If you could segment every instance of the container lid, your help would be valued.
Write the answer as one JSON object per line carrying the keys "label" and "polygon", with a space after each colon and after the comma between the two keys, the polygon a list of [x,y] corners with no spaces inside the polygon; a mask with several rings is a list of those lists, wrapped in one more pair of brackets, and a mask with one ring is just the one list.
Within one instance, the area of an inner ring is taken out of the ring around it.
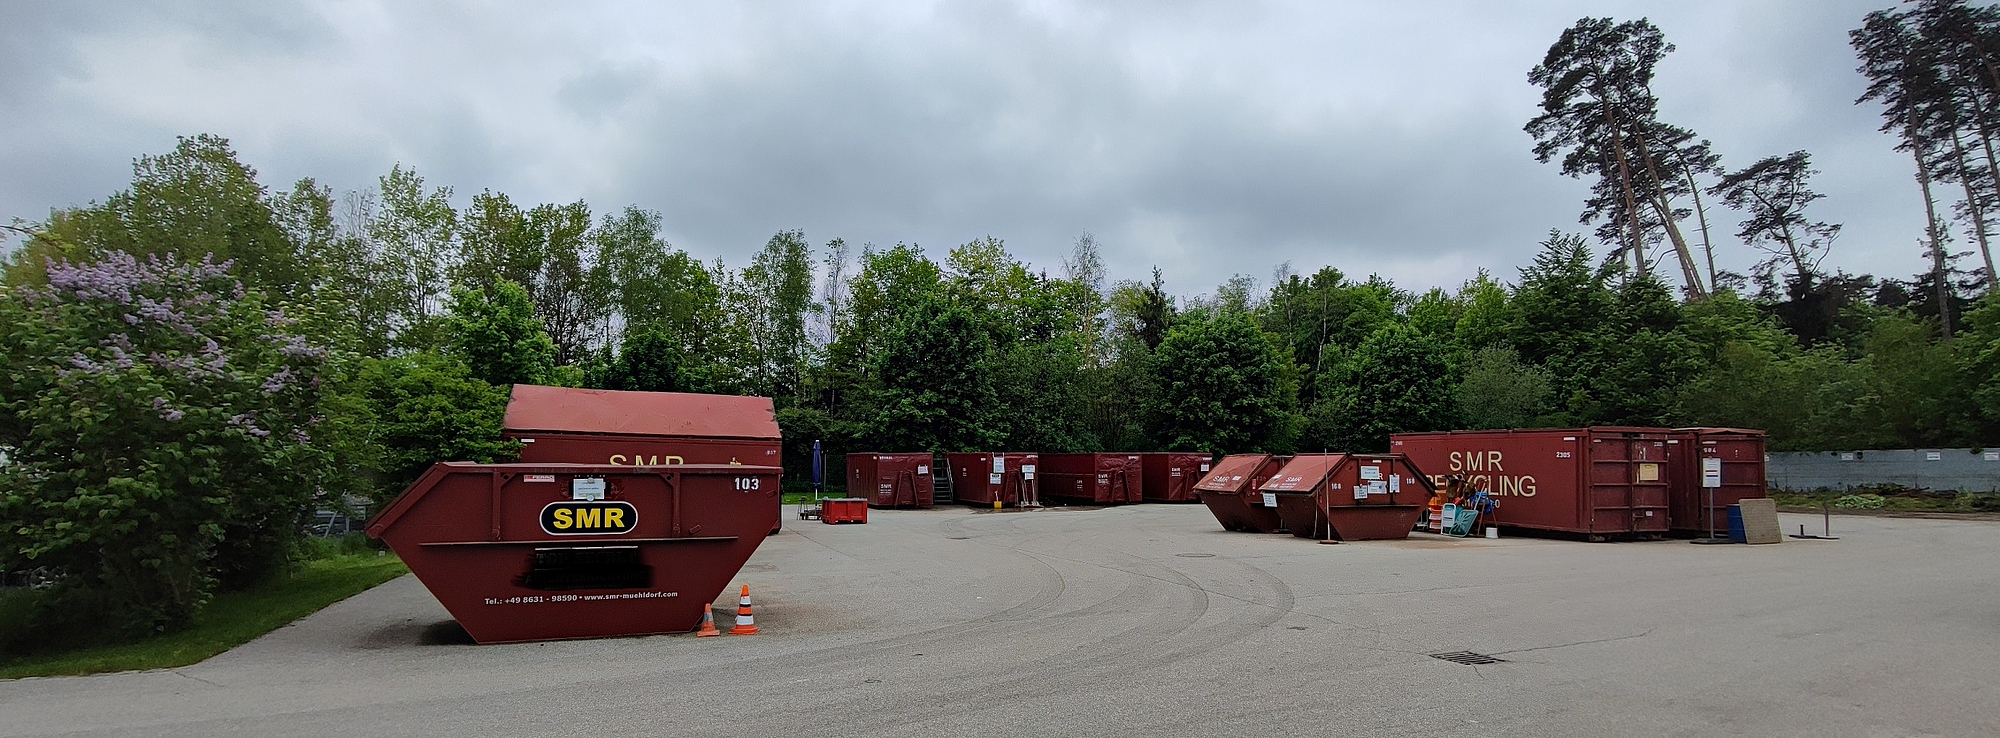
{"label": "container lid", "polygon": [[1211,471],[1196,484],[1196,489],[1214,491],[1234,492],[1244,489],[1258,470],[1272,457],[1267,454],[1238,454],[1227,456],[1213,466]]}
{"label": "container lid", "polygon": [[780,436],[772,399],[764,397],[662,392],[638,392],[571,388],[516,384],[505,414],[504,429],[511,432],[553,432],[779,440]]}
{"label": "container lid", "polygon": [[1308,493],[1314,491],[1332,471],[1341,465],[1349,458],[1349,454],[1302,454],[1294,457],[1261,487],[1261,491],[1279,493]]}

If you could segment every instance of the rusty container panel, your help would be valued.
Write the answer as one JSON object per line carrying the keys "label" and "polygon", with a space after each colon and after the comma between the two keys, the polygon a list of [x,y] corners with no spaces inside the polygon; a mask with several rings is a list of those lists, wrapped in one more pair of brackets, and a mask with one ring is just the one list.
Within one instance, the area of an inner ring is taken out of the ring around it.
{"label": "rusty container panel", "polygon": [[1673,474],[1667,456],[1671,432],[1662,428],[1598,427],[1568,429],[1534,429],[1392,434],[1391,451],[1406,454],[1440,486],[1446,477],[1459,474],[1474,488],[1488,491],[1499,504],[1492,518],[1501,526],[1585,535],[1592,538],[1655,536],[1668,531],[1668,487]]}
{"label": "rusty container panel", "polygon": [[887,508],[902,507],[931,508],[934,489],[932,477],[932,455],[928,453],[851,453],[846,455],[847,476],[846,485],[850,495],[864,498],[870,506]]}
{"label": "rusty container panel", "polygon": [[1276,508],[1265,506],[1260,487],[1281,469],[1290,457],[1261,454],[1238,454],[1223,457],[1196,485],[1198,495],[1225,530],[1267,533],[1277,532],[1281,527]]}
{"label": "rusty container panel", "polygon": [[[521,441],[519,460],[524,463],[570,463],[648,466],[679,464],[732,464],[781,466],[780,435],[771,398],[687,393],[617,391],[516,384],[513,388],[503,422],[503,437]],[[772,501],[775,516],[780,502],[775,494]]]}
{"label": "rusty container panel", "polygon": [[1315,454],[1296,456],[1265,484],[1261,491],[1274,494],[1281,525],[1296,536],[1356,540],[1402,539],[1412,530],[1432,492],[1432,483],[1410,459],[1400,454]]}
{"label": "rusty container panel", "polygon": [[771,398],[683,393],[596,390],[517,384],[513,388],[503,424],[503,437],[522,441],[520,460],[525,463],[579,463],[642,466],[677,464],[735,464],[779,466],[780,435]]}
{"label": "rusty container panel", "polygon": [[955,501],[989,508],[997,500],[1008,507],[1037,500],[1039,457],[1037,453],[1019,452],[1004,453],[972,452],[945,453]]}
{"label": "rusty container panel", "polygon": [[1714,489],[1710,518],[1718,534],[1727,533],[1727,508],[1741,500],[1766,497],[1766,434],[1760,430],[1712,427],[1676,428],[1668,446],[1672,471],[1669,512],[1670,527],[1677,532],[1707,534],[1709,523],[1702,520],[1702,509],[1710,504],[1709,491],[1705,486],[1704,459],[1719,459],[1720,485]]}
{"label": "rusty container panel", "polygon": [[821,500],[821,522],[828,524],[857,523],[863,524],[867,523],[868,498],[847,497],[845,498],[831,498]]}
{"label": "rusty container panel", "polygon": [[451,462],[436,464],[370,521],[366,532],[388,544],[476,642],[485,643],[683,632],[691,629],[776,523],[779,468],[759,465],[685,465],[638,468],[598,464],[479,464]]}
{"label": "rusty container panel", "polygon": [[1175,452],[1148,452],[1140,454],[1142,469],[1142,498],[1149,502],[1198,502],[1200,498],[1194,487],[1210,470],[1213,456],[1203,453]]}
{"label": "rusty container panel", "polygon": [[1054,498],[1076,503],[1107,505],[1143,502],[1143,468],[1140,455],[1135,453],[1055,453],[1041,455],[1042,466],[1040,492],[1045,499]]}

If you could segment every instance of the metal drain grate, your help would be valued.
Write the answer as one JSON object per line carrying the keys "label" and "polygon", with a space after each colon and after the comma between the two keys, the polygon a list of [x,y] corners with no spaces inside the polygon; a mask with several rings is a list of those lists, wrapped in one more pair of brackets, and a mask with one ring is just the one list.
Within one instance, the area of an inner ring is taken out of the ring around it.
{"label": "metal drain grate", "polygon": [[1468,665],[1484,665],[1504,662],[1504,660],[1493,656],[1466,651],[1438,653],[1429,654],[1432,658]]}

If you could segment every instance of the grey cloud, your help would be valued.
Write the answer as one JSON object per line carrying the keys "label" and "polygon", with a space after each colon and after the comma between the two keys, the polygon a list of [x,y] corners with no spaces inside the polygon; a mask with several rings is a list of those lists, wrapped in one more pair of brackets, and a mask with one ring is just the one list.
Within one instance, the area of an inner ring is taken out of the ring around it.
{"label": "grey cloud", "polygon": [[[1893,276],[1922,268],[1908,244],[1921,223],[1905,164],[1875,129],[1874,110],[1850,104],[1859,87],[1844,34],[1874,2],[1488,3],[1465,1],[1373,6],[1218,3],[1046,4],[614,6],[334,4],[256,5],[197,13],[182,5],[54,13],[8,5],[0,40],[41,37],[33,51],[0,50],[14,81],[0,84],[11,111],[0,111],[0,214],[34,215],[118,189],[130,157],[170,147],[172,135],[208,131],[230,136],[273,185],[308,174],[342,190],[364,186],[399,161],[464,194],[488,187],[539,202],[585,198],[602,211],[633,204],[665,212],[670,239],[699,256],[739,264],[776,229],[803,228],[814,241],[921,242],[937,257],[952,245],[991,234],[1050,270],[1085,228],[1103,242],[1114,278],[1139,278],[1158,263],[1178,293],[1205,292],[1234,272],[1262,277],[1283,260],[1306,272],[1328,263],[1356,276],[1379,272],[1411,287],[1455,284],[1483,266],[1508,279],[1550,228],[1573,229],[1584,186],[1533,160],[1522,127],[1537,99],[1523,77],[1560,30],[1581,15],[1652,16],[1681,47],[1660,72],[1669,115],[1712,139],[1733,164],[1805,147],[1824,170],[1822,217],[1849,224],[1834,263]],[[183,37],[188,51],[141,75],[98,56],[121,41]],[[132,108],[120,84],[154,77],[189,86],[184,105]],[[1724,264],[1742,270],[1755,257],[1732,240],[1734,217],[1716,215]]]}

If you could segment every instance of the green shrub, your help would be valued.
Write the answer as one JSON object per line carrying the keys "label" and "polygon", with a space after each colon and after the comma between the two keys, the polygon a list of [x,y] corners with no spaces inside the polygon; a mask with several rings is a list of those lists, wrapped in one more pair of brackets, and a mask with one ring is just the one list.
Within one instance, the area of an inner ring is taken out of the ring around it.
{"label": "green shrub", "polygon": [[110,253],[93,263],[49,262],[46,285],[0,292],[0,447],[12,460],[0,472],[0,567],[48,567],[58,582],[36,608],[40,622],[130,638],[184,626],[219,587],[240,588],[260,582],[284,567],[312,502],[333,467],[329,452],[312,441],[320,423],[321,376],[328,354],[291,330],[292,321],[229,276],[226,264]]}
{"label": "green shrub", "polygon": [[1879,509],[1883,508],[1887,498],[1881,495],[1873,494],[1849,494],[1837,498],[1831,503],[1834,507],[1844,509]]}

